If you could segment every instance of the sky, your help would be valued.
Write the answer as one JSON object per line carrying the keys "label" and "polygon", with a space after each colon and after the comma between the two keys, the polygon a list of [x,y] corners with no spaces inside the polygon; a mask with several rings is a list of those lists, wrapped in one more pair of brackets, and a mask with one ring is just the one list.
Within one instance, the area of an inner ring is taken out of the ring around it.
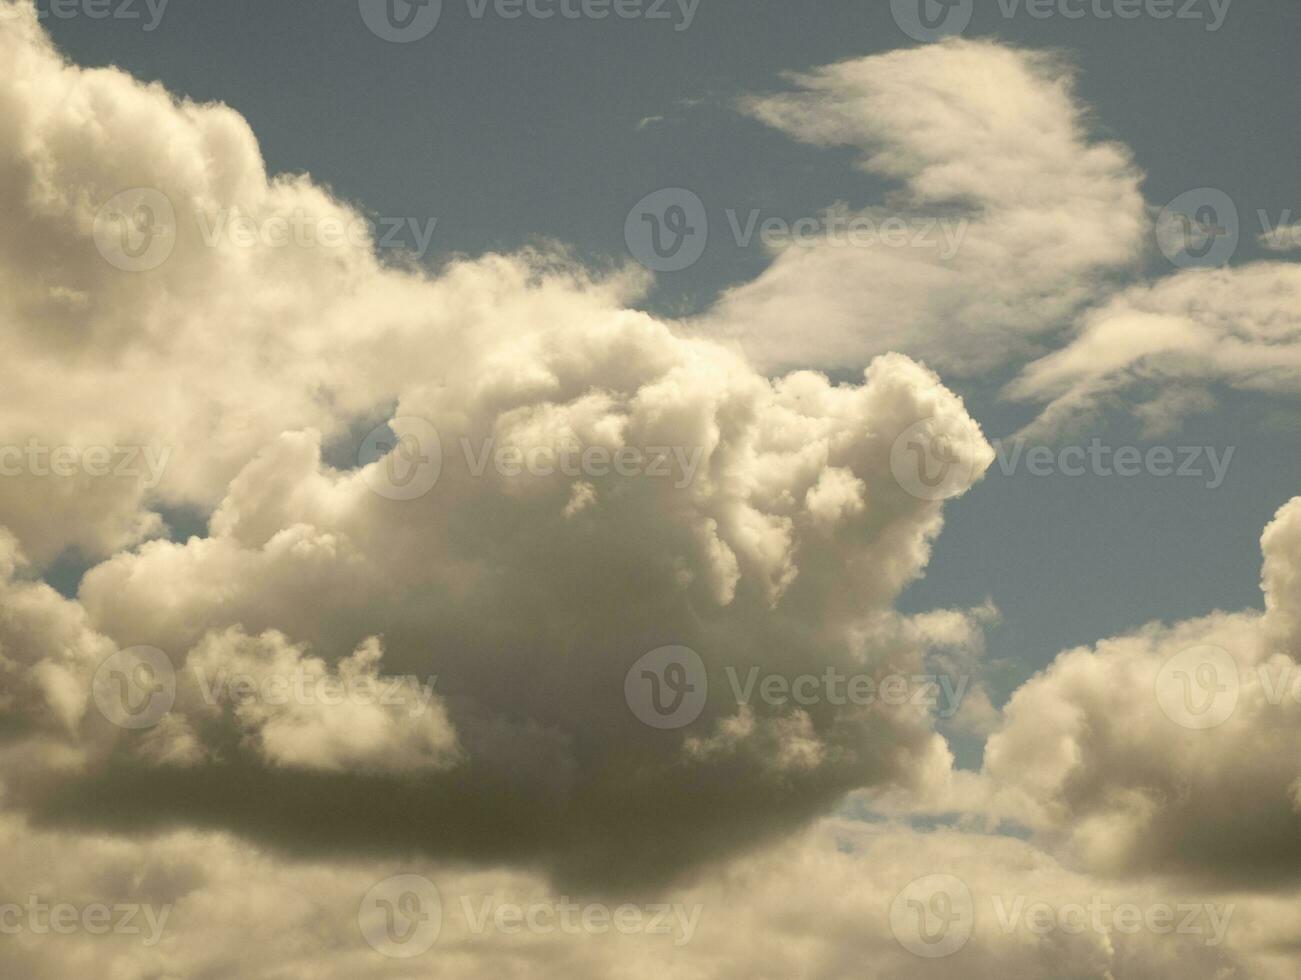
{"label": "sky", "polygon": [[[663,316],[699,313],[727,287],[756,277],[770,261],[757,237],[741,248],[731,228],[745,228],[751,212],[795,222],[840,199],[856,207],[882,200],[890,183],[852,170],[846,152],[798,145],[733,110],[737,97],[781,87],[780,74],[913,45],[884,4],[825,2],[810,10],[786,2],[702,1],[686,29],[680,7],[667,20],[528,18],[473,17],[466,3],[447,3],[433,31],[417,43],[393,44],[371,35],[354,4],[330,4],[308,17],[294,4],[234,0],[221,6],[171,1],[151,32],[130,20],[48,17],[52,37],[82,65],[114,65],[194,99],[223,101],[250,119],[271,172],[306,173],[377,217],[435,224],[425,259],[435,267],[455,255],[515,249],[543,240],[560,241],[594,264],[625,261],[624,221],[631,204],[660,187],[688,187],[705,202],[713,231],[701,260],[684,270],[662,273],[642,305]],[[1174,444],[1235,449],[1225,482],[1212,491],[1198,480],[994,476],[955,503],[934,564],[903,601],[911,610],[994,599],[1005,615],[992,640],[1019,682],[1064,648],[1106,633],[1213,609],[1258,605],[1259,528],[1292,493],[1301,474],[1296,406],[1256,399],[1189,422]],[[1061,52],[1078,70],[1078,90],[1101,132],[1128,145],[1144,174],[1143,195],[1156,207],[1201,186],[1222,189],[1235,201],[1250,232],[1301,214],[1301,143],[1294,104],[1277,94],[1294,87],[1301,12],[1289,4],[1238,1],[1221,20],[1207,1],[1190,7],[1188,19],[1035,17],[1023,6],[1010,19],[996,2],[976,4],[965,35]],[[1011,437],[1033,414],[998,399],[999,382],[976,376],[953,382],[992,437]],[[1120,425],[1098,434],[1112,447],[1141,443],[1141,433]],[[1266,255],[1253,234],[1242,234],[1234,261]],[[84,564],[74,559],[60,583],[69,588]],[[1166,258],[1148,257],[1158,274]],[[1183,574],[1167,574],[1173,556]]]}
{"label": "sky", "polygon": [[[928,0],[795,4],[750,0],[495,0],[264,1],[0,0],[0,199],[0,339],[11,381],[0,415],[0,838],[0,967],[33,977],[65,977],[99,962],[114,978],[484,976],[1282,978],[1297,970],[1301,714],[1301,140],[1295,98],[1301,7],[1278,0]],[[87,908],[136,908],[143,928],[92,928]],[[78,919],[57,942],[38,923],[62,902]]]}

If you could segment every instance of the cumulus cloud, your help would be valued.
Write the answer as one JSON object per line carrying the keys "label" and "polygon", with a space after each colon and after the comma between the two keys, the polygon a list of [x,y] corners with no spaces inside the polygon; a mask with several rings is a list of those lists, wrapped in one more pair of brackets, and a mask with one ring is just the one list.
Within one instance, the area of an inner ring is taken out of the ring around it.
{"label": "cumulus cloud", "polygon": [[[1158,880],[1137,887],[1113,884],[1071,870],[1025,841],[948,831],[924,835],[897,825],[826,819],[761,855],[732,861],[711,879],[689,887],[609,901],[562,894],[528,873],[395,861],[340,863],[283,862],[221,834],[173,833],[140,843],[35,831],[8,817],[0,825],[4,847],[0,870],[17,895],[70,896],[77,909],[95,902],[144,905],[163,926],[155,944],[142,913],[139,934],[61,936],[57,946],[24,930],[0,946],[0,969],[43,979],[73,975],[90,964],[122,980],[191,976],[397,978],[432,969],[468,978],[514,976],[723,978],[728,976],[837,978],[1071,976],[1120,980],[1283,980],[1291,976],[1286,949],[1298,938],[1295,912],[1285,897],[1171,888]],[[358,909],[364,895],[397,875],[418,875],[437,889],[437,936],[419,959],[389,959],[367,943]],[[914,894],[954,896],[970,914],[955,921],[951,955],[925,958],[908,950],[919,941]]]}
{"label": "cumulus cloud", "polygon": [[[229,107],[189,103],[113,69],[82,70],[57,55],[29,6],[0,0],[0,135],[0,299],[10,383],[0,414],[1,463],[21,468],[0,482],[0,926],[29,898],[167,909],[158,939],[17,930],[0,945],[0,971],[39,978],[97,973],[117,978],[411,976],[365,937],[367,895],[393,874],[427,875],[446,902],[435,962],[455,976],[953,976],[1280,978],[1295,974],[1298,706],[1276,695],[1301,633],[1301,502],[1287,507],[1265,533],[1265,613],[1218,614],[1066,652],[998,711],[981,681],[994,604],[902,616],[894,603],[927,566],[945,503],[900,476],[898,446],[942,434],[947,497],[979,481],[994,454],[961,400],[909,352],[966,371],[1032,350],[1140,247],[1138,176],[1123,149],[1092,140],[1060,60],[979,42],[953,42],[846,63],[796,78],[796,93],[751,100],[748,111],[809,144],[860,147],[865,169],[902,182],[900,208],[968,221],[967,243],[947,264],[914,253],[847,257],[824,247],[782,253],[766,275],[722,299],[709,336],[631,309],[646,281],[628,270],[596,277],[557,249],[456,260],[437,273],[377,258],[360,213],[306,177],[268,176],[249,126]],[[1241,273],[1186,274],[1149,290],[1184,348],[1243,385],[1261,345],[1286,342],[1288,324],[1263,297],[1220,317],[1179,290],[1285,294],[1291,270],[1270,264]],[[692,934],[514,932],[473,924],[484,902],[553,906],[571,900],[681,906]],[[1019,911],[1033,905],[1196,903],[1219,916],[1212,933],[1030,927]],[[1035,363],[1017,384],[1024,397],[1087,400],[1166,348],[1149,340]],[[1222,650],[1241,671],[1234,709],[1213,732],[1180,723],[1170,658],[1195,645]],[[960,881],[976,911],[956,960],[915,955],[906,923],[915,881],[935,874]],[[678,726],[638,711],[636,666],[665,650],[688,651],[674,690],[697,710]],[[71,547],[95,561],[70,599],[40,580],[50,562]],[[958,772],[946,736],[991,734],[982,772]],[[205,515],[204,533],[174,541],[161,515],[182,505]],[[846,384],[809,370],[766,373],[795,362],[863,369]],[[795,348],[790,323],[823,324],[812,359]],[[871,697],[798,696],[825,681]],[[862,330],[863,308],[891,317],[885,330]],[[842,801],[862,819],[826,817]]]}
{"label": "cumulus cloud", "polygon": [[[228,829],[299,852],[395,851],[528,864],[580,883],[665,879],[803,824],[858,786],[913,781],[916,761],[943,751],[928,704],[739,704],[724,679],[728,668],[794,677],[834,667],[843,674],[912,676],[922,668],[924,644],[871,645],[864,630],[925,567],[943,504],[908,492],[891,471],[892,445],[915,424],[945,428],[963,492],[993,460],[980,429],[935,375],[900,354],[878,357],[852,385],[804,370],[771,379],[716,341],[687,337],[625,304],[643,280],[625,272],[597,281],[558,252],[459,260],[438,274],[379,264],[370,240],[277,239],[269,229],[334,226],[361,217],[306,178],[269,178],[248,125],[227,107],[183,103],[116,70],[84,71],[61,60],[28,13],[0,26],[4,54],[23,68],[7,82],[5,191],[16,212],[3,255],[20,396],[0,423],[9,440],[160,444],[175,450],[156,487],[124,483],[110,501],[68,493],[76,512],[53,519],[36,504],[51,476],[5,484],[15,500],[13,535],[35,570],[65,547],[115,552],[86,573],[74,603],[11,577],[8,588],[58,609],[59,627],[14,614],[11,659],[27,691],[5,710],[15,729],[4,773],[8,801],[49,824],[139,829],[184,823]],[[690,730],[664,731],[643,723],[625,700],[625,676],[642,654],[675,643],[697,652],[710,692]],[[133,700],[163,687],[176,704],[166,716],[114,732],[95,697],[106,669]],[[181,542],[156,537],[160,503],[187,503],[210,515],[206,534]],[[403,697],[390,706],[324,697],[321,689],[406,678]],[[390,481],[414,440],[436,479],[412,496]],[[272,680],[308,680],[313,699],[273,700]],[[210,236],[217,222],[236,213],[265,234]],[[391,419],[370,457],[353,435]],[[135,260],[162,241],[168,254],[148,269]],[[137,520],[132,534],[114,531],[123,512]],[[244,685],[210,688],[228,674]]]}
{"label": "cumulus cloud", "polygon": [[1293,887],[1301,875],[1301,817],[1295,805],[1295,786],[1301,764],[1301,665],[1297,664],[1301,517],[1301,497],[1285,506],[1264,533],[1266,611],[1214,615],[1170,625],[1154,624],[1138,632],[1066,652],[1014,694],[1005,709],[1003,726],[988,741],[985,772],[996,783],[1022,791],[1027,806],[1021,817],[1080,864],[1103,874],[1178,873],[1235,884],[1270,881]]}

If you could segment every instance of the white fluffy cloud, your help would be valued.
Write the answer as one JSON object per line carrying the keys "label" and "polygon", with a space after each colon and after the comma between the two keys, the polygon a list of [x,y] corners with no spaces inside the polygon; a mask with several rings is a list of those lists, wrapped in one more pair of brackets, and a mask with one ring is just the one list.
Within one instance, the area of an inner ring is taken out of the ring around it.
{"label": "white fluffy cloud", "polygon": [[[848,367],[885,351],[902,351],[924,359],[946,374],[971,374],[1022,359],[1094,297],[1106,276],[1128,270],[1142,254],[1147,222],[1137,172],[1125,147],[1091,138],[1086,113],[1075,97],[1072,68],[1058,57],[983,42],[954,40],[845,62],[790,77],[795,91],[747,99],[744,111],[808,144],[856,148],[862,169],[902,185],[883,206],[851,213],[838,204],[827,218],[842,230],[812,244],[783,247],[761,277],[730,290],[698,326],[707,333],[732,336],[763,364]],[[844,228],[851,218],[870,219],[875,229],[891,217],[907,225],[900,244],[857,245]],[[954,245],[946,245],[937,228],[953,228]]]}
{"label": "white fluffy cloud", "polygon": [[1083,425],[1110,401],[1118,397],[1143,402],[1134,409],[1151,431],[1173,428],[1186,413],[1204,410],[1214,402],[1201,385],[1221,385],[1241,390],[1294,396],[1301,391],[1301,264],[1262,262],[1227,269],[1193,269],[1124,291],[1084,316],[1070,344],[1027,365],[1007,390],[1013,398],[1047,404],[1030,430],[1046,434]]}
{"label": "white fluffy cloud", "polygon": [[[1156,694],[1163,663],[1186,644],[1218,644],[1242,667],[1288,667],[1301,629],[1301,504],[1286,509],[1266,533],[1266,612],[1217,615],[1068,652],[997,712],[980,684],[984,632],[995,606],[900,616],[893,603],[927,565],[944,506],[900,485],[891,451],[906,432],[943,432],[958,494],[980,477],[994,455],[960,400],[896,346],[963,369],[1000,362],[1079,308],[1097,277],[1133,258],[1142,228],[1136,174],[1122,149],[1090,141],[1060,62],[983,43],[952,43],[835,66],[797,80],[800,92],[753,101],[751,112],[809,143],[861,146],[866,168],[904,182],[906,208],[968,217],[969,241],[951,267],[899,252],[862,265],[820,248],[784,254],[763,278],[723,299],[717,322],[745,329],[746,354],[629,308],[644,280],[626,271],[599,280],[557,252],[458,260],[439,273],[379,263],[369,240],[279,240],[279,229],[354,227],[360,215],[306,178],[269,177],[245,120],[224,106],[183,103],[114,69],[86,71],[61,60],[26,6],[1,1],[0,50],[11,70],[0,83],[0,305],[10,386],[0,411],[0,442],[26,471],[0,480],[0,900],[168,906],[160,940],[19,930],[0,943],[0,971],[32,977],[401,977],[414,971],[366,945],[357,914],[370,887],[390,875],[416,872],[437,882],[445,900],[444,935],[415,972],[434,966],[459,976],[896,977],[1284,978],[1296,972],[1297,711],[1247,676],[1233,714],[1214,734],[1174,726]],[[701,912],[690,938],[472,929],[462,904],[556,901],[670,903]],[[1006,927],[1001,916],[1016,904],[1202,903],[1225,915],[1223,935]],[[976,903],[971,940],[947,960],[914,957],[890,917],[908,883],[931,873],[959,878]],[[764,677],[942,678],[962,688],[956,703],[737,698],[728,671]],[[625,698],[627,672],[648,650],[687,645],[701,663],[699,717],[678,730],[645,725]],[[169,256],[136,272],[101,209],[132,188],[152,188]],[[798,361],[789,323],[825,323],[813,363],[867,367],[853,384],[801,369],[771,378],[760,367]],[[39,581],[46,564],[71,546],[97,560],[72,600]],[[169,712],[140,726],[114,724],[102,698],[164,692]],[[943,733],[990,733],[984,772],[957,772]],[[206,533],[178,542],[161,533],[163,505],[190,505],[209,517]],[[138,448],[145,476],[98,474],[94,448]],[[420,495],[398,493],[390,475],[415,455],[439,474]],[[1077,375],[1066,357],[1059,368],[1033,368],[1035,398]],[[825,814],[851,799],[899,820],[847,820]],[[359,451],[357,434],[392,419],[379,454]],[[909,819],[955,813],[961,830],[921,831]],[[861,309],[889,311],[889,329],[867,340]],[[264,235],[210,234],[236,212]],[[1266,867],[1275,892],[1254,892],[1248,877]],[[1023,826],[1030,840],[994,833],[1000,819]],[[1256,339],[1287,328],[1262,311]]]}
{"label": "white fluffy cloud", "polygon": [[[10,803],[46,818],[119,827],[192,822],[318,853],[386,846],[460,858],[529,862],[579,882],[665,878],[804,823],[859,786],[907,783],[943,749],[926,704],[738,704],[725,679],[729,668],[791,677],[833,667],[845,674],[913,676],[929,656],[925,641],[874,645],[866,628],[925,567],[943,504],[907,492],[890,469],[894,441],[917,423],[945,429],[964,491],[993,460],[980,429],[935,375],[900,354],[877,357],[854,385],[802,370],[772,380],[716,341],[686,337],[624,303],[641,279],[624,273],[597,282],[559,253],[488,257],[455,263],[439,274],[380,265],[370,241],[278,240],[270,229],[335,226],[359,216],[306,179],[268,178],[249,127],[229,108],[182,103],[115,70],[86,71],[62,62],[29,14],[0,24],[2,53],[21,68],[3,85],[8,163],[0,177],[16,215],[1,257],[19,388],[0,424],[6,443],[163,445],[173,451],[156,487],[123,480],[105,497],[76,490],[103,477],[32,474],[4,485],[15,543],[8,590],[57,611],[43,622],[15,607],[5,651],[25,694],[12,698],[5,784]],[[676,643],[698,652],[711,692],[690,732],[643,725],[625,701],[625,674],[643,653]],[[109,665],[125,699],[175,684],[175,708],[146,730],[112,731],[93,696],[95,670],[117,649],[129,660]],[[111,555],[87,572],[75,603],[23,580],[68,545]],[[411,500],[381,485],[420,429],[438,480]],[[156,503],[187,503],[211,514],[207,535],[154,541]],[[364,678],[377,687],[404,677],[407,696],[390,705],[324,701],[319,689]],[[377,458],[358,452],[353,435],[392,417],[395,445]],[[311,702],[274,700],[271,680],[310,678]],[[266,235],[205,236],[236,210]],[[133,254],[162,240],[171,253],[142,269]],[[108,231],[101,209],[143,187]],[[51,514],[40,506],[54,488],[71,509]],[[209,688],[224,675],[236,675],[252,689]],[[140,664],[140,646],[166,659]],[[320,812],[304,834],[302,812]]]}

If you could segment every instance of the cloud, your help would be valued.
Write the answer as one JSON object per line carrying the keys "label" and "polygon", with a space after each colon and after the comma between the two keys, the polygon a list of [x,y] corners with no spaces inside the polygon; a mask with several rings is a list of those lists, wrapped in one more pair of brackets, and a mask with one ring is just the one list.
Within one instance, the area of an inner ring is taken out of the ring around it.
{"label": "cloud", "polygon": [[[0,971],[31,977],[402,977],[412,968],[369,947],[358,910],[389,875],[426,874],[447,902],[433,963],[457,976],[952,976],[1280,978],[1296,975],[1297,705],[1274,695],[1301,633],[1301,502],[1286,507],[1264,535],[1266,611],[1214,615],[1065,652],[998,712],[982,685],[985,631],[995,606],[900,615],[895,600],[925,570],[945,506],[898,475],[894,450],[942,436],[948,496],[979,480],[994,454],[960,399],[897,346],[966,371],[1032,349],[1137,251],[1142,207],[1127,154],[1090,138],[1060,61],[983,43],[955,42],[823,68],[749,110],[807,143],[862,147],[867,169],[901,181],[909,213],[962,215],[970,233],[952,268],[904,254],[848,261],[820,248],[782,254],[764,278],[725,297],[717,315],[748,352],[631,309],[646,279],[627,270],[597,278],[559,249],[456,260],[437,273],[377,257],[362,214],[305,177],[269,177],[248,124],[228,107],[182,102],[115,69],[80,70],[55,53],[28,5],[2,6],[0,52],[12,68],[0,83],[0,294],[10,386],[0,414],[1,462],[27,468],[0,484],[0,897],[168,908],[159,940],[19,930],[0,945]],[[1286,341],[1289,267],[1263,265],[1238,274],[1183,275],[1114,300],[1159,309],[1167,337],[1242,385],[1265,342]],[[701,912],[689,936],[474,928],[481,904],[571,901],[669,904]],[[894,915],[912,882],[935,873],[961,881],[978,910],[958,959],[915,957]],[[1005,914],[1033,905],[1197,903],[1226,928],[1207,934],[1032,927]],[[1233,711],[1212,731],[1181,725],[1170,660],[1192,646],[1219,648],[1243,673]],[[1031,368],[1025,396],[1086,398],[1168,347],[1146,335]],[[681,677],[655,676],[698,713],[676,728],[633,699],[647,655],[689,648]],[[789,322],[819,323],[816,363],[864,369],[847,384],[806,369],[770,376],[764,368],[795,357]],[[68,547],[96,561],[71,599],[39,576]],[[992,734],[981,773],[957,771],[944,733]],[[870,683],[869,700],[781,697],[823,677]],[[161,512],[184,505],[207,517],[205,533],[171,541]],[[885,339],[864,339],[865,302],[898,317]],[[97,448],[115,464],[133,447],[143,470],[105,477]],[[731,678],[755,676],[757,695],[738,697]]]}
{"label": "cloud", "polygon": [[[770,379],[737,353],[627,307],[645,279],[625,271],[597,280],[557,250],[459,261],[436,273],[377,260],[373,240],[324,235],[362,217],[307,178],[268,178],[249,126],[228,107],[181,102],[114,69],[87,71],[63,62],[27,11],[0,24],[0,52],[17,68],[0,87],[0,191],[14,210],[0,245],[16,389],[0,415],[0,443],[160,445],[173,451],[157,486],[125,480],[104,496],[76,492],[79,479],[35,474],[4,486],[13,539],[7,591],[21,599],[0,625],[16,684],[3,716],[12,733],[0,766],[7,803],[46,825],[140,832],[182,825],[228,830],[297,854],[404,853],[527,866],[585,886],[668,880],[805,824],[861,785],[908,783],[943,748],[927,704],[739,704],[725,681],[727,668],[793,677],[825,670],[876,677],[919,673],[927,652],[922,642],[873,646],[863,628],[924,570],[944,503],[908,492],[890,467],[895,440],[920,424],[945,431],[958,495],[979,478],[994,456],[975,422],[935,375],[902,355],[881,355],[850,385],[805,370]],[[680,731],[645,725],[626,698],[628,670],[646,653],[673,644],[696,651],[710,689],[697,719]],[[69,545],[98,557],[72,602],[26,580]],[[182,542],[158,537],[161,505],[188,505],[209,516],[207,533]],[[335,695],[363,679],[370,689],[399,681],[403,696],[387,706]],[[409,456],[436,466],[414,496],[392,481]],[[688,742],[748,726],[756,737],[698,752]],[[175,701],[160,718],[140,714],[159,694]],[[384,422],[371,456],[356,435]],[[61,513],[41,509],[52,492],[68,502]],[[283,692],[305,678],[310,694]],[[781,747],[775,771],[765,745]]]}
{"label": "cloud", "polygon": [[[1291,975],[1287,947],[1298,938],[1294,911],[1286,897],[1170,888],[1159,882],[1120,886],[1073,872],[1023,840],[949,831],[922,834],[897,825],[827,819],[760,855],[737,859],[705,883],[621,901],[562,895],[527,873],[390,860],[343,863],[285,862],[224,835],[175,832],[141,843],[41,832],[6,817],[0,824],[0,872],[15,894],[83,906],[95,902],[140,904],[164,922],[159,943],[146,947],[147,934],[49,937],[20,932],[0,947],[0,969],[39,978],[70,976],[89,962],[123,980],[194,976],[394,978],[435,970],[463,977],[667,977],[683,980],[735,976],[778,979],[794,973],[823,980],[853,976],[942,978],[1062,975],[1120,980],[1283,980]],[[438,890],[440,928],[428,951],[416,958],[390,959],[368,945],[359,923],[362,897],[393,875],[421,875]],[[906,906],[907,888],[924,874],[940,874],[947,885],[970,896],[971,921],[955,924],[960,946],[946,958],[917,957],[903,945],[917,939],[916,910]],[[655,932],[649,926],[662,906],[669,907]],[[1128,919],[1121,906],[1132,906],[1140,918]],[[579,909],[562,920],[564,904]]]}
{"label": "cloud", "polygon": [[1134,409],[1150,425],[1165,429],[1177,424],[1184,413],[1213,405],[1195,385],[1220,385],[1247,391],[1296,396],[1301,384],[1301,264],[1262,262],[1226,269],[1189,269],[1155,282],[1131,287],[1082,317],[1076,337],[1063,348],[1028,364],[1006,390],[1014,400],[1047,403],[1028,431],[1049,434],[1080,426],[1115,400],[1149,399]]}
{"label": "cloud", "polygon": [[[789,77],[795,91],[747,98],[742,110],[806,144],[856,149],[861,169],[901,185],[882,205],[855,212],[837,204],[824,216],[827,227],[867,221],[884,232],[890,219],[904,226],[893,247],[885,236],[857,240],[845,230],[815,242],[778,249],[770,267],[756,279],[731,289],[696,326],[706,334],[733,337],[761,364],[774,367],[796,364],[833,368],[853,366],[885,350],[917,355],[946,374],[972,375],[1027,356],[1094,298],[1110,277],[1127,272],[1141,255],[1146,219],[1137,170],[1124,147],[1091,138],[1088,114],[1075,97],[1072,68],[1056,56],[979,41],[952,40],[848,61]],[[952,227],[960,236],[946,246],[939,230]]]}
{"label": "cloud", "polygon": [[1301,666],[1296,659],[1301,609],[1301,497],[1283,507],[1263,535],[1266,612],[1219,613],[1171,625],[1153,624],[1133,634],[1062,653],[1047,670],[1022,686],[1005,706],[1003,726],[988,739],[985,773],[997,784],[1023,791],[1027,805],[1022,818],[1062,852],[1089,869],[1108,875],[1176,874],[1233,885],[1270,882],[1293,887],[1301,877],[1301,817],[1295,806],[1294,788],[1301,756]]}

